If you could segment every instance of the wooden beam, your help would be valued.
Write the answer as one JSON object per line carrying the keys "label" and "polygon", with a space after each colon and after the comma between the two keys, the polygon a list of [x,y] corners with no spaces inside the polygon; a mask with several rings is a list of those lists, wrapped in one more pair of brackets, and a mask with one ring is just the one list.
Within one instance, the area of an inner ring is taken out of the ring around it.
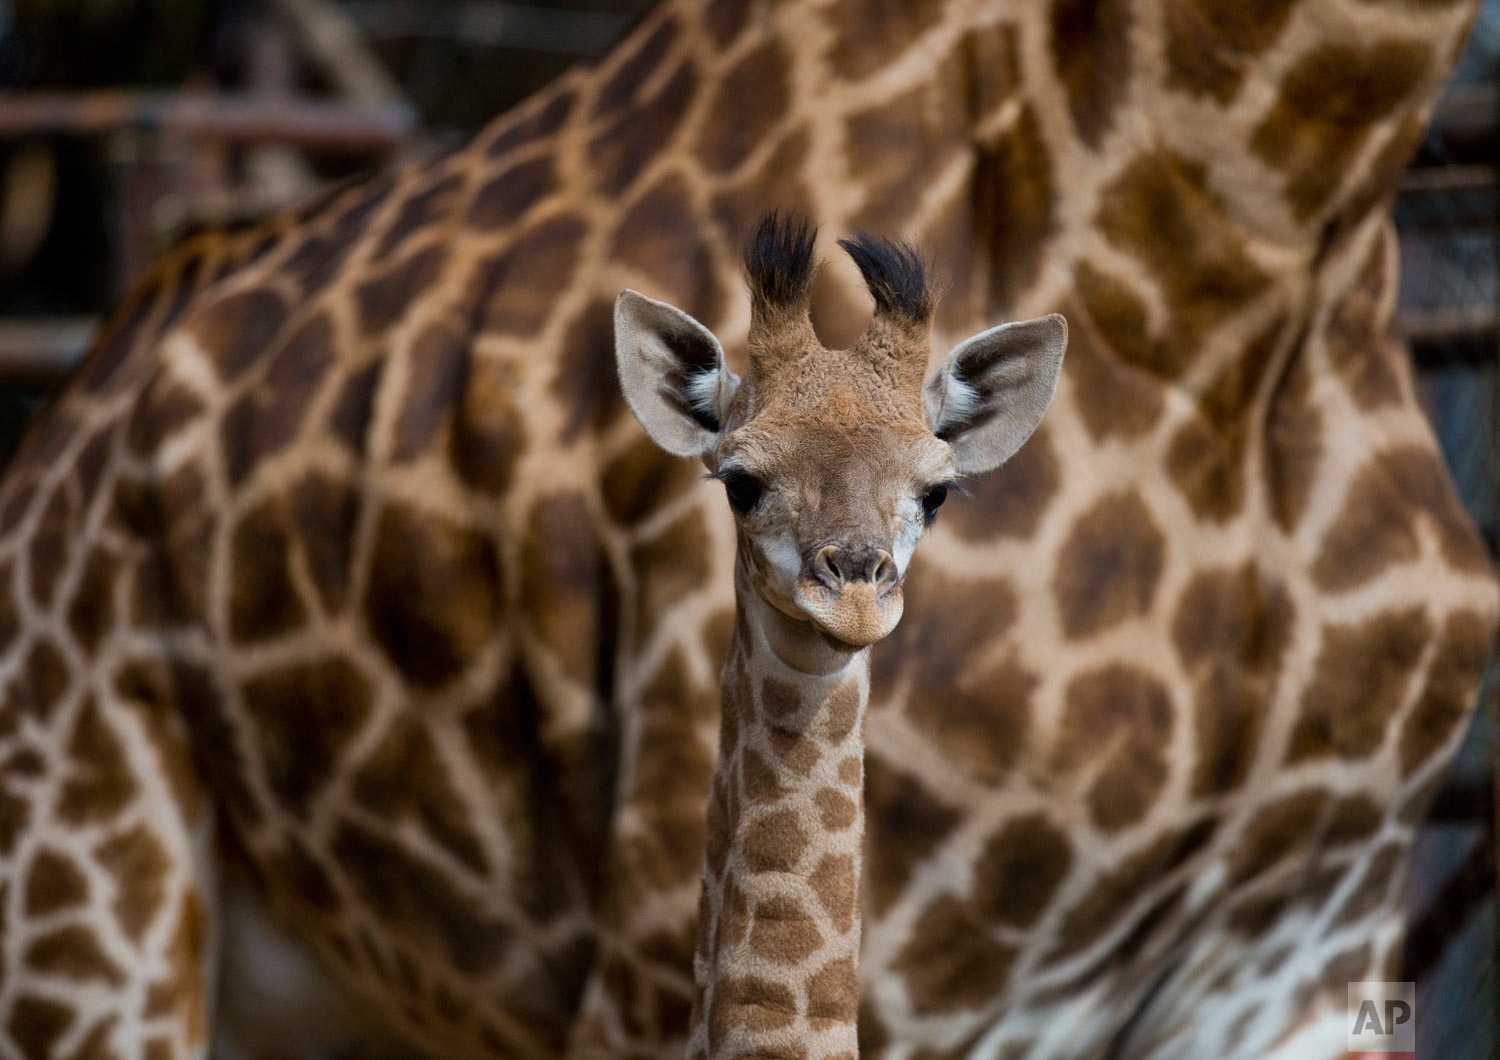
{"label": "wooden beam", "polygon": [[299,46],[321,75],[342,95],[350,99],[368,103],[409,103],[399,83],[386,69],[368,46],[352,19],[337,5],[326,0],[271,0],[271,5],[293,26]]}

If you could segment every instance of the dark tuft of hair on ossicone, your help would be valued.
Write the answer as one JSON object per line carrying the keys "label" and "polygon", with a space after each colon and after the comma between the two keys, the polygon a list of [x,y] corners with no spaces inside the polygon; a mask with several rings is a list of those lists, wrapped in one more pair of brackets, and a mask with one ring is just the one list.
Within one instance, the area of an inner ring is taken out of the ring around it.
{"label": "dark tuft of hair on ossicone", "polygon": [[794,212],[773,211],[762,219],[746,246],[744,260],[749,285],[754,302],[760,307],[780,311],[799,309],[807,304],[812,283],[818,269],[814,253],[817,230],[806,218]]}
{"label": "dark tuft of hair on ossicone", "polygon": [[915,248],[904,240],[881,238],[858,229],[851,238],[839,240],[839,245],[852,257],[876,303],[877,313],[894,315],[919,324],[930,323],[936,303],[936,293],[930,277],[930,268]]}

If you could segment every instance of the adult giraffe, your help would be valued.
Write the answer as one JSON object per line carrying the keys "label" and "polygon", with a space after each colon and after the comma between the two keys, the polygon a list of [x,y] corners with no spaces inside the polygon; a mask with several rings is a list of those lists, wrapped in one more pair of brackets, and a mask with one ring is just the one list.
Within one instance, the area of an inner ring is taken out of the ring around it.
{"label": "adult giraffe", "polygon": [[[687,1024],[705,801],[716,742],[715,673],[731,625],[730,520],[720,493],[652,446],[624,412],[612,378],[611,303],[624,285],[672,300],[738,348],[748,324],[736,298],[738,244],[764,206],[798,206],[832,228],[907,232],[935,251],[953,285],[936,316],[939,341],[1057,308],[1073,323],[1068,367],[1046,425],[1011,462],[946,514],[907,590],[908,614],[872,673],[860,1034],[868,1056],[1330,1056],[1342,1051],[1345,980],[1391,978],[1403,926],[1398,895],[1412,832],[1463,727],[1497,608],[1494,580],[1442,469],[1390,325],[1396,282],[1386,195],[1458,46],[1471,6],[1439,0],[1274,0],[1230,7],[1186,0],[833,2],[670,1],[596,69],[571,75],[458,150],[242,234],[201,238],[168,257],[120,311],[65,394],[41,417],[0,488],[0,1032],[6,1054],[173,1057],[201,1054],[211,1030],[253,1052],[257,1031],[324,1050],[344,1034],[304,973],[274,1028],[234,1010],[264,939],[255,910],[269,905],[352,995],[352,1024],[388,1019],[437,1055],[676,1056]],[[859,332],[862,300],[831,281],[817,319],[832,346]]]}

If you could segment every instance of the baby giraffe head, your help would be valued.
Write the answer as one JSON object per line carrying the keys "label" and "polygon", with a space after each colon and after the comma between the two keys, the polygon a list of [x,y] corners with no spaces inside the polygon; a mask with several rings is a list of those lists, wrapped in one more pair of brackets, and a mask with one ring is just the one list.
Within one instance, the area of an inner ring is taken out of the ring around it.
{"label": "baby giraffe head", "polygon": [[917,543],[956,481],[1000,466],[1035,429],[1055,391],[1066,343],[1066,323],[1059,314],[990,328],[958,344],[924,386],[935,297],[923,261],[908,244],[860,234],[839,243],[856,263],[875,302],[874,316],[862,338],[849,350],[828,350],[816,338],[808,313],[816,233],[804,221],[771,214],[761,223],[744,256],[751,296],[748,371],[743,381],[726,366],[719,339],[689,314],[631,290],[621,291],[615,306],[616,353],[623,394],[642,427],[666,452],[701,459],[723,484],[738,523],[738,578],[769,613],[850,653],[889,635],[902,614],[902,583]]}

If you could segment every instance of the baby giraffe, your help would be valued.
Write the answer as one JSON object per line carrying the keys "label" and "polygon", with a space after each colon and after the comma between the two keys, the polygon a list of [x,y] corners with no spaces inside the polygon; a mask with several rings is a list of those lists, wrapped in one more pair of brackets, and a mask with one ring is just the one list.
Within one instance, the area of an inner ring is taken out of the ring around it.
{"label": "baby giraffe", "polygon": [[697,990],[687,1054],[690,1059],[856,1057],[863,808],[864,715],[869,693],[868,647],[891,633],[903,611],[902,584],[915,547],[957,478],[990,470],[1009,458],[1033,432],[1054,392],[1066,343],[1066,323],[1059,314],[993,328],[960,343],[924,387],[934,298],[922,261],[909,245],[864,235],[843,242],[875,299],[873,320],[852,350],[826,350],[815,336],[808,313],[816,234],[805,222],[771,215],[762,222],[745,253],[752,304],[748,371],[743,381],[726,366],[718,338],[683,311],[625,289],[615,302],[616,353],[623,394],[643,428],[668,453],[701,459],[724,486],[737,522],[736,619],[722,682],[721,741],[710,798],[695,971]]}

